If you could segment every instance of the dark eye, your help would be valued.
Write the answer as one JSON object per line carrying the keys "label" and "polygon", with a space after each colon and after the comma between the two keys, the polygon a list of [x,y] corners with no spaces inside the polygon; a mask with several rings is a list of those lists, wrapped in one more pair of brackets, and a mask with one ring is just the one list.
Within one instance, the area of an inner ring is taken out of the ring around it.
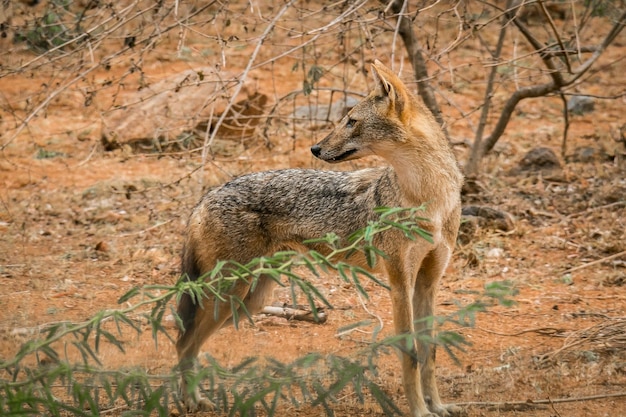
{"label": "dark eye", "polygon": [[346,127],[351,128],[355,125],[357,121],[355,119],[349,118],[346,124]]}

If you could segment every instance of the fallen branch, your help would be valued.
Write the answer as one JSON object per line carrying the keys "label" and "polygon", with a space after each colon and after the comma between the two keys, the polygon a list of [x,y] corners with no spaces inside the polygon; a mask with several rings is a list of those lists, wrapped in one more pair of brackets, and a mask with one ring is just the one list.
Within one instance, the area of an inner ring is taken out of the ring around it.
{"label": "fallen branch", "polygon": [[582,269],[601,263],[606,261],[626,255],[626,250],[623,251],[606,257],[578,266],[563,271],[564,274],[573,272]]}
{"label": "fallen branch", "polygon": [[608,204],[604,205],[590,208],[583,211],[578,212],[570,214],[571,215],[569,215],[565,217],[569,219],[574,218],[591,213],[591,212],[617,206],[626,205],[626,201],[617,201],[619,202],[615,202]]}
{"label": "fallen branch", "polygon": [[536,400],[529,399],[525,401],[501,402],[473,402],[457,403],[456,405],[464,407],[476,407],[493,408],[501,410],[516,410],[520,408],[538,407],[545,405],[560,403],[591,401],[610,398],[626,397],[626,392],[619,392],[621,393],[603,394],[580,397],[565,398]]}
{"label": "fallen branch", "polygon": [[324,310],[319,308],[315,316],[311,310],[297,309],[284,306],[265,306],[261,312],[269,315],[281,317],[290,320],[294,320],[305,321],[320,324],[325,323],[327,319],[327,316]]}
{"label": "fallen branch", "polygon": [[502,333],[479,327],[476,328],[484,332],[501,336],[512,337],[516,337],[528,333],[536,333],[540,335],[555,336],[553,335],[560,336],[566,331],[564,329],[549,327],[543,327],[523,330],[515,333]]}

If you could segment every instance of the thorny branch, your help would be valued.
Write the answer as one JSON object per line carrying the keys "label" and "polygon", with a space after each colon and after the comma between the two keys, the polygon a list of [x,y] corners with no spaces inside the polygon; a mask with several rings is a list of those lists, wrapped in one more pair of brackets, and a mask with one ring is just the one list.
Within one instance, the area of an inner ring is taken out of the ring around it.
{"label": "thorny branch", "polygon": [[[361,59],[336,57],[330,56],[320,60],[327,82],[335,75],[330,69],[342,64],[361,75],[367,61],[386,53],[395,56],[396,50],[389,51],[389,32],[393,30],[392,50],[397,36],[402,39],[420,95],[441,125],[445,124],[427,68],[427,50],[422,48],[421,29],[427,13],[449,14],[456,29],[456,37],[430,58],[434,63],[441,55],[448,55],[485,28],[493,28],[496,22],[503,22],[486,82],[480,118],[466,171],[467,176],[475,176],[481,161],[503,134],[517,105],[523,99],[560,94],[581,81],[605,50],[623,30],[626,12],[620,11],[609,32],[599,46],[581,45],[580,32],[594,14],[589,4],[576,16],[573,4],[574,32],[570,43],[558,30],[543,1],[511,2],[502,10],[495,4],[484,3],[484,9],[499,10],[499,14],[488,13],[479,20],[469,16],[474,10],[467,4],[450,7],[441,2],[435,2],[423,8],[409,9],[409,0],[379,0],[379,8],[374,7],[366,0],[337,2],[314,9],[308,16],[324,15],[325,19],[303,26],[303,31],[285,30],[291,12],[301,7],[300,1],[290,0],[278,7],[262,10],[252,3],[248,4],[261,34],[249,38],[255,45],[241,72],[232,78],[224,113],[211,115],[217,119],[214,123],[208,123],[203,142],[203,162],[206,163],[208,150],[243,88],[244,82],[254,71],[282,60],[293,60],[294,52],[303,51],[299,60],[318,59],[323,53],[317,48],[323,38],[326,43],[335,36],[348,39],[345,29],[352,23],[366,30],[366,39],[361,39],[353,50]],[[179,28],[181,32],[180,49],[187,31],[204,38],[213,38],[201,30],[201,26],[209,22],[214,25],[219,15],[228,20],[229,7],[212,1],[190,10],[184,18],[178,17],[179,1],[147,5],[134,0],[116,10],[111,6],[96,8],[93,16],[81,9],[71,20],[76,30],[61,38],[61,43],[50,44],[50,49],[40,52],[15,68],[3,67],[0,77],[13,75],[21,71],[42,69],[46,65],[55,66],[67,58],[75,60],[71,74],[60,80],[51,80],[37,98],[27,103],[24,115],[12,109],[16,122],[14,130],[6,130],[0,150],[4,150],[41,113],[65,91],[77,85],[114,60],[124,56],[139,56],[139,60],[116,82],[118,90],[123,88],[123,79],[134,71],[142,73],[143,54],[148,53],[170,30]],[[516,63],[499,59],[506,46],[505,33],[510,33],[511,22],[531,47],[530,53],[522,56],[526,59],[533,55],[540,58],[550,82],[519,87],[508,97],[489,135],[484,134],[492,107],[490,101],[497,86],[497,70]],[[125,25],[138,23],[144,31],[146,22],[155,23],[150,32],[140,35],[130,44],[104,56],[101,47],[106,39],[119,36]],[[546,44],[517,15],[521,5],[532,5],[541,11],[552,41]],[[273,34],[280,29],[289,41],[283,44],[271,43]],[[577,67],[573,67],[573,55],[580,57],[586,53],[592,54]],[[344,91],[356,90],[344,74]],[[190,21],[204,12],[210,12],[206,21]],[[221,48],[217,53],[224,57],[223,36],[218,33]],[[567,117],[562,141],[565,146],[568,123]],[[459,68],[450,67],[450,74],[460,73]],[[269,54],[263,52],[273,46],[279,46]],[[463,119],[473,113],[460,111]],[[485,44],[480,51],[491,53]],[[87,20],[77,22],[76,15]],[[9,102],[4,108],[14,108]],[[208,10],[217,3],[220,7]]]}
{"label": "thorny branch", "polygon": [[475,161],[468,164],[467,175],[476,175],[480,159],[490,151],[502,135],[518,103],[524,99],[547,96],[575,83],[578,79],[588,71],[611,43],[615,40],[626,24],[626,11],[622,12],[621,16],[616,20],[612,28],[591,56],[577,68],[572,70],[570,79],[564,78],[563,74],[552,61],[553,55],[543,53],[544,47],[534,36],[524,23],[515,17],[513,10],[509,9],[504,13],[516,26],[539,55],[549,72],[552,81],[544,84],[518,88],[507,100],[495,126],[491,134],[482,143],[478,143],[478,148],[475,152]]}
{"label": "thorny branch", "polygon": [[[484,99],[477,129],[475,135],[474,144],[472,148],[466,169],[467,172],[474,173],[478,171],[478,164],[481,158],[479,153],[481,148],[483,135],[490,109],[491,99],[498,67],[497,65],[502,53],[506,31],[508,26],[507,17],[503,16],[499,35],[496,48],[492,58],[494,64],[491,69],[485,90]],[[509,0],[507,4],[507,8],[512,2]]]}
{"label": "thorny branch", "polygon": [[389,5],[396,16],[398,23],[397,29],[403,41],[414,72],[414,77],[418,85],[418,93],[426,105],[431,111],[440,125],[441,125],[447,138],[448,134],[442,114],[434,94],[434,90],[428,81],[429,77],[425,61],[414,30],[412,20],[407,16],[408,0],[393,0]]}
{"label": "thorny branch", "polygon": [[[114,59],[123,55],[133,48],[130,44],[94,63],[86,69],[65,83],[57,87],[47,95],[48,96],[27,115],[7,141],[0,146],[0,151],[2,151],[15,140],[16,137],[27,127],[31,120],[35,117],[53,100],[60,94],[64,92],[69,88],[85,78],[89,74],[102,67]],[[179,26],[180,22],[178,20],[165,27],[156,29],[145,38],[137,42],[144,44],[146,49],[151,48],[154,41],[165,33]],[[112,34],[124,24],[128,23],[128,19],[135,19],[159,5],[152,5],[135,13],[132,17],[126,19],[122,19],[115,25],[104,33],[100,35],[100,39],[104,39]],[[215,1],[211,1],[196,10],[187,17],[188,19],[194,16],[199,15],[215,3]],[[48,53],[44,53],[36,57],[20,67],[23,69],[36,62]],[[74,42],[78,42],[83,35],[82,34],[53,50],[57,50]],[[84,33],[89,36],[91,29]],[[96,26],[96,28],[101,27],[104,22]]]}

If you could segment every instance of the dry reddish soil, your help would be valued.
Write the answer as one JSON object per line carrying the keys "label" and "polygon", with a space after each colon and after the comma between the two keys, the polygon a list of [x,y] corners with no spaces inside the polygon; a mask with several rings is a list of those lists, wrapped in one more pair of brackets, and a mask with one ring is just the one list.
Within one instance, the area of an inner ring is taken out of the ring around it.
{"label": "dry reddish soil", "polygon": [[[473,327],[445,326],[462,334],[469,343],[456,364],[442,349],[438,357],[438,380],[443,401],[465,404],[469,416],[525,415],[540,416],[617,416],[626,414],[626,290],[626,163],[620,154],[607,152],[603,143],[614,142],[624,118],[624,99],[598,100],[592,113],[571,117],[567,157],[556,174],[511,173],[527,151],[540,145],[561,151],[562,108],[558,98],[522,102],[502,140],[484,161],[479,194],[465,196],[464,204],[484,205],[505,211],[514,218],[515,229],[505,232],[480,227],[457,250],[444,278],[438,297],[438,313],[444,315],[474,300],[488,282],[508,280],[518,290],[513,307],[493,305],[477,316]],[[288,167],[328,168],[312,158],[308,149],[332,127],[309,129],[288,124],[272,132],[272,149],[259,139],[233,155],[212,157],[204,166],[198,152],[138,154],[122,148],[108,153],[100,144],[100,125],[96,110],[83,108],[83,100],[70,94],[54,101],[0,154],[0,357],[9,358],[44,324],[68,320],[82,322],[101,309],[119,308],[115,301],[132,287],[148,284],[173,284],[179,276],[179,260],[186,217],[206,188],[247,172]],[[370,343],[375,323],[383,323],[382,335],[391,334],[391,305],[385,289],[366,283],[370,300],[361,299],[352,287],[329,275],[316,283],[334,306],[323,325],[263,316],[237,330],[225,327],[203,347],[224,366],[234,366],[250,355],[274,357],[286,363],[310,351],[353,356]],[[135,337],[128,331],[124,354],[104,345],[100,355],[106,368],[140,367],[154,374],[167,374],[176,363],[173,343],[161,336],[157,347],[149,336]],[[379,381],[384,390],[406,411],[396,357],[390,353],[379,358]],[[0,91],[15,107],[48,78],[25,75],[0,79]],[[338,416],[383,415],[370,397],[363,405],[349,392],[333,405]],[[143,70],[152,81],[205,62],[199,57],[183,63],[156,60],[146,63]],[[590,78],[587,92],[598,92],[626,85],[626,74],[614,68]],[[257,71],[260,92],[270,77],[279,78],[279,96],[299,86],[300,80],[289,81],[291,68],[275,65],[272,72]],[[460,122],[449,126],[460,162],[465,160],[471,131]],[[296,410],[286,403],[280,415],[318,416],[324,409],[309,407]],[[466,85],[458,95],[458,101],[479,102],[479,92]],[[338,328],[367,319],[374,324],[339,336]],[[347,170],[382,163],[370,158],[338,167]],[[623,40],[608,52],[614,58],[626,53]],[[289,302],[289,290],[277,289],[274,301]],[[166,326],[174,334],[174,321],[166,318]],[[360,90],[367,91],[366,78],[362,78]],[[543,401],[539,405],[509,403]],[[409,80],[408,63],[402,76]],[[578,151],[589,157],[573,158]],[[298,140],[291,138],[297,127]]]}

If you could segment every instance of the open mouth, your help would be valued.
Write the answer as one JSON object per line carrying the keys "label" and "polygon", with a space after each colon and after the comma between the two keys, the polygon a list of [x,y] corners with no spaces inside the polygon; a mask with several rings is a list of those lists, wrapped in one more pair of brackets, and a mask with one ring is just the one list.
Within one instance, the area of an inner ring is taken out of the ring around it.
{"label": "open mouth", "polygon": [[328,159],[329,162],[338,162],[346,159],[350,156],[357,152],[357,149],[351,149],[335,157]]}

